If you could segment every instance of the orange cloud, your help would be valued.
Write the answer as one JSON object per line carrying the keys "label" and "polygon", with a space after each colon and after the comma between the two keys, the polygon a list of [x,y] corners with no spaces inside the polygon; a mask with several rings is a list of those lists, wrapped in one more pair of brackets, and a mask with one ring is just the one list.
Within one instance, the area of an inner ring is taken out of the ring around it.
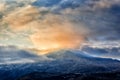
{"label": "orange cloud", "polygon": [[37,9],[34,7],[30,5],[20,8],[18,8],[14,11],[13,11],[7,15],[4,19],[4,22],[8,23],[10,25],[11,29],[16,31],[17,30],[24,30],[22,29],[30,27],[26,25],[33,21],[38,17],[39,17],[39,13]]}
{"label": "orange cloud", "polygon": [[[76,30],[75,27],[73,24],[66,20],[64,20],[59,16],[53,15],[55,16],[51,15],[47,15],[45,19],[46,20],[44,20],[39,23],[39,27],[38,27],[36,32],[32,35],[31,34],[30,38],[36,48],[37,49],[42,53],[44,53],[45,51],[45,53],[50,51],[51,52],[53,50],[64,49],[75,48],[80,46],[80,44],[84,41],[84,37],[86,37],[81,33],[82,31],[80,33],[80,28],[76,27],[78,28]],[[81,29],[83,30],[82,27]]]}
{"label": "orange cloud", "polygon": [[6,7],[5,3],[0,3],[0,12],[4,11],[6,8]]}
{"label": "orange cloud", "polygon": [[10,29],[16,32],[16,33],[20,31],[28,31],[30,29],[32,33],[32,34],[27,35],[29,36],[28,38],[31,42],[33,44],[32,48],[33,52],[34,50],[38,52],[38,54],[42,54],[51,52],[56,50],[63,49],[73,49],[79,47],[82,42],[84,42],[85,36],[86,31],[87,31],[84,27],[84,26],[79,23],[79,25],[77,25],[69,20],[69,18],[68,18],[63,15],[59,15],[51,13],[50,12],[43,16],[39,13],[43,10],[43,11],[47,9],[40,8],[42,9],[40,10],[39,10],[35,7],[28,5],[30,6],[27,6],[15,9],[15,10],[6,16],[3,20],[5,22],[9,24]]}

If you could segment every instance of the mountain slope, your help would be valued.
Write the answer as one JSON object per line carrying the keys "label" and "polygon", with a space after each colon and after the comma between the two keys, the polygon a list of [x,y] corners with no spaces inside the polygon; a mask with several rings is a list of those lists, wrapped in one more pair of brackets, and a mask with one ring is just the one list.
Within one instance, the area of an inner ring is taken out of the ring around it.
{"label": "mountain slope", "polygon": [[[73,50],[63,50],[56,52],[46,55],[46,56],[48,59],[49,60],[45,60],[39,61],[41,60],[36,60],[35,62],[31,63],[12,64],[8,64],[0,65],[0,72],[1,80],[10,80],[8,79],[14,80],[19,78],[25,75],[36,72],[41,73],[47,73],[40,75],[46,77],[49,76],[45,74],[50,74],[52,75],[50,76],[57,75],[67,74],[74,73],[72,74],[81,73],[99,73],[104,72],[102,73],[107,72],[117,72],[115,71],[119,72],[120,70],[119,65],[120,67],[120,61],[109,59],[94,57],[87,55],[84,53],[79,51]],[[8,76],[3,76],[3,75],[7,75]]]}

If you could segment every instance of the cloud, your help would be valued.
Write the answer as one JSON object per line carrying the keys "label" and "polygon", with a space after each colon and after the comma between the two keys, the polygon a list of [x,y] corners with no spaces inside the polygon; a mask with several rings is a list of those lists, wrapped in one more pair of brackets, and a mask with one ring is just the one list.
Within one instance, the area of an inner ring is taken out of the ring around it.
{"label": "cloud", "polygon": [[[79,0],[74,1],[70,0],[72,1],[67,0],[67,1],[64,5],[67,7],[62,7],[63,3],[60,1],[57,5],[51,6],[38,6],[32,5],[33,1],[31,0],[31,1],[20,7],[15,7],[6,12],[6,13],[2,19],[2,24],[5,23],[7,24],[7,29],[12,32],[15,34],[13,35],[19,36],[16,34],[20,33],[18,34],[25,37],[20,38],[20,41],[23,41],[23,38],[27,38],[28,39],[30,44],[33,44],[27,47],[30,47],[35,48],[39,51],[43,52],[47,52],[55,49],[70,48],[75,48],[80,46],[80,44],[87,40],[86,37],[89,39],[103,40],[112,38],[113,37],[118,34],[116,28],[119,28],[114,26],[119,25],[116,21],[118,21],[118,19],[115,14],[110,13],[109,10],[113,10],[110,8],[114,5],[118,4],[119,1],[118,0],[112,1],[114,0],[108,1],[110,0],[99,0],[97,1],[89,0],[81,2],[79,6],[78,3]],[[25,2],[22,0],[21,0],[17,2],[20,4]],[[11,42],[17,42],[15,41],[19,39],[13,38],[12,39],[15,39]],[[8,39],[10,42],[11,38],[10,37],[10,40]],[[71,3],[70,4],[70,5],[67,4]]]}
{"label": "cloud", "polygon": [[75,8],[70,7],[70,6],[66,8],[60,10],[60,13],[65,15],[69,17],[68,18],[72,20],[73,21],[74,21],[78,24],[80,22],[81,22],[86,25],[83,27],[87,27],[85,28],[89,29],[89,34],[88,37],[87,35],[88,39],[97,40],[113,40],[120,39],[119,34],[120,33],[119,30],[120,30],[119,27],[119,21],[118,17],[120,17],[119,12],[120,14],[120,8],[119,3],[120,1],[118,0],[96,0],[98,1],[92,0],[87,0],[83,5],[75,7]]}
{"label": "cloud", "polygon": [[[34,35],[30,35],[30,38],[36,48],[42,52],[47,50],[48,52],[55,49],[55,50],[58,49],[73,48],[79,47],[82,42],[84,42],[85,36],[85,31],[84,31],[85,29],[83,25],[82,24],[78,25],[82,27],[79,27],[74,23],[70,21],[65,18],[64,18],[60,15],[50,14],[50,13],[45,16],[44,17],[42,20],[39,20],[32,23],[35,25],[33,30],[34,30],[36,31],[32,34]],[[51,46],[48,46],[49,45]]]}
{"label": "cloud", "polygon": [[[51,12],[47,9],[43,7],[39,8],[33,7],[35,6],[28,5],[26,6],[22,6],[24,7],[17,8],[13,11],[6,15],[3,19],[3,23],[7,23],[10,30],[14,32],[14,33],[18,33],[22,31],[29,31],[29,29],[32,33],[31,34],[27,34],[27,37],[31,42],[36,49],[41,50],[47,50],[58,49],[71,48],[75,48],[79,47],[82,42],[84,42],[85,36],[87,31],[82,23],[79,23],[77,24],[72,21],[64,15],[60,14],[56,14]],[[21,35],[25,36],[22,34],[21,34]],[[48,46],[49,45],[51,46]]]}
{"label": "cloud", "polygon": [[119,5],[120,1],[120,0],[100,0],[96,1],[88,1],[90,2],[88,3],[93,5],[93,10],[100,9],[109,8],[113,5]]}
{"label": "cloud", "polygon": [[0,3],[0,12],[4,11],[6,7],[5,3]]}
{"label": "cloud", "polygon": [[24,49],[20,49],[20,48],[14,46],[0,45],[0,55],[1,53],[0,58],[0,64],[19,64],[23,63],[21,64],[26,63],[31,63],[43,61],[50,61],[54,59],[48,58],[49,57],[42,55],[44,56],[40,55],[42,56],[37,56],[36,54]]}
{"label": "cloud", "polygon": [[[46,16],[45,15],[45,19],[40,21],[38,24],[39,25],[36,32],[32,35],[30,37],[33,43],[36,47],[37,48],[40,50],[56,49],[72,48],[79,47],[79,46],[84,40],[85,35],[82,35],[85,33],[82,33],[82,30],[84,30],[83,26],[81,24],[81,28],[78,27],[73,24],[73,23],[63,19],[63,18],[60,17],[62,16],[50,14]],[[51,46],[48,46],[49,45]]]}
{"label": "cloud", "polygon": [[26,27],[25,25],[29,24],[29,23],[39,16],[39,14],[36,8],[35,8],[30,5],[23,7],[15,9],[15,10],[10,13],[5,17],[3,21],[7,23],[11,26],[11,28],[16,30],[20,30]]}
{"label": "cloud", "polygon": [[4,3],[11,2],[16,2],[21,3],[25,2],[28,3],[32,3],[36,1],[37,0],[1,0],[0,2],[6,2]]}

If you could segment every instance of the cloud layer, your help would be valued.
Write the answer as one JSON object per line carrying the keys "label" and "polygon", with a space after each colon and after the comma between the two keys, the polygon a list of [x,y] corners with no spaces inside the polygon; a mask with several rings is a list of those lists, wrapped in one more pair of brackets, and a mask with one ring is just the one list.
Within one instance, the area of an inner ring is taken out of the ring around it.
{"label": "cloud layer", "polygon": [[[45,51],[48,50],[68,48],[75,48],[80,46],[80,44],[86,41],[95,40],[118,40],[120,39],[119,35],[120,31],[119,25],[119,19],[118,19],[120,11],[119,0],[74,0],[52,0],[54,1],[48,0],[24,0],[26,1],[21,0],[17,1],[15,0],[9,1],[3,0],[1,4],[0,5],[1,22],[0,23],[1,32],[1,36],[5,36],[0,38],[0,42],[4,43],[5,44],[9,44],[13,45],[16,44],[17,46],[24,45],[23,47],[34,48],[36,48],[41,51],[41,50]],[[20,38],[17,37],[20,36]]]}

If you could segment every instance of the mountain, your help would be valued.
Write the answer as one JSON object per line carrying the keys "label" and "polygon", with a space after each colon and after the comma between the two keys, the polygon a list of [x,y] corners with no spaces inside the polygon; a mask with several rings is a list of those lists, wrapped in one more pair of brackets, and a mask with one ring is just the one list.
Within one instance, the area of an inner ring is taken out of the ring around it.
{"label": "mountain", "polygon": [[[120,61],[116,60],[103,58],[93,57],[80,51],[74,50],[61,50],[43,56],[47,58],[48,59],[41,58],[41,56],[37,56],[41,59],[44,59],[42,60],[37,59],[33,61],[35,62],[30,63],[28,62],[24,63],[24,59],[23,59],[23,63],[15,64],[14,63],[10,64],[1,64],[0,67],[0,74],[1,80],[15,80],[20,78],[26,75],[28,75],[32,73],[44,73],[39,75],[46,77],[49,76],[58,76],[66,74],[76,74],[93,73],[97,73],[114,72],[119,72],[120,70],[119,65],[120,67]],[[29,53],[25,54],[29,57]],[[46,74],[50,74],[51,75],[46,75]],[[22,58],[20,59],[21,61],[22,59]],[[23,54],[25,53],[20,53]],[[6,75],[8,76],[3,76]]]}
{"label": "mountain", "polygon": [[[116,70],[119,64],[119,61],[110,59],[95,57],[93,57],[89,55],[84,53],[84,52],[73,50],[74,51],[70,50],[66,51],[67,50],[63,51],[65,50],[61,51],[51,54],[46,55],[48,56],[46,57],[55,59],[54,61],[49,64],[49,65],[52,64],[52,65],[55,64],[55,66],[58,71],[55,72],[64,72],[68,73],[72,72],[74,73],[79,72],[77,73],[81,72],[79,73],[84,72],[96,72],[97,70],[97,72],[101,71],[99,72],[104,71],[108,71],[110,70],[111,71],[113,67],[115,71],[115,66],[116,68]],[[51,69],[47,71],[51,72],[49,71],[53,72],[54,69],[52,70],[51,71],[52,67]],[[113,65],[114,63],[114,67]],[[63,66],[64,65],[66,66]]]}
{"label": "mountain", "polygon": [[[17,80],[119,80],[120,78],[120,73],[119,72],[115,72],[101,73],[95,73],[81,74],[65,74],[57,76],[49,76],[52,74],[44,73],[39,73],[35,72],[37,73],[33,72],[35,73],[31,73],[20,78]],[[48,77],[40,76],[43,74],[48,75]]]}

